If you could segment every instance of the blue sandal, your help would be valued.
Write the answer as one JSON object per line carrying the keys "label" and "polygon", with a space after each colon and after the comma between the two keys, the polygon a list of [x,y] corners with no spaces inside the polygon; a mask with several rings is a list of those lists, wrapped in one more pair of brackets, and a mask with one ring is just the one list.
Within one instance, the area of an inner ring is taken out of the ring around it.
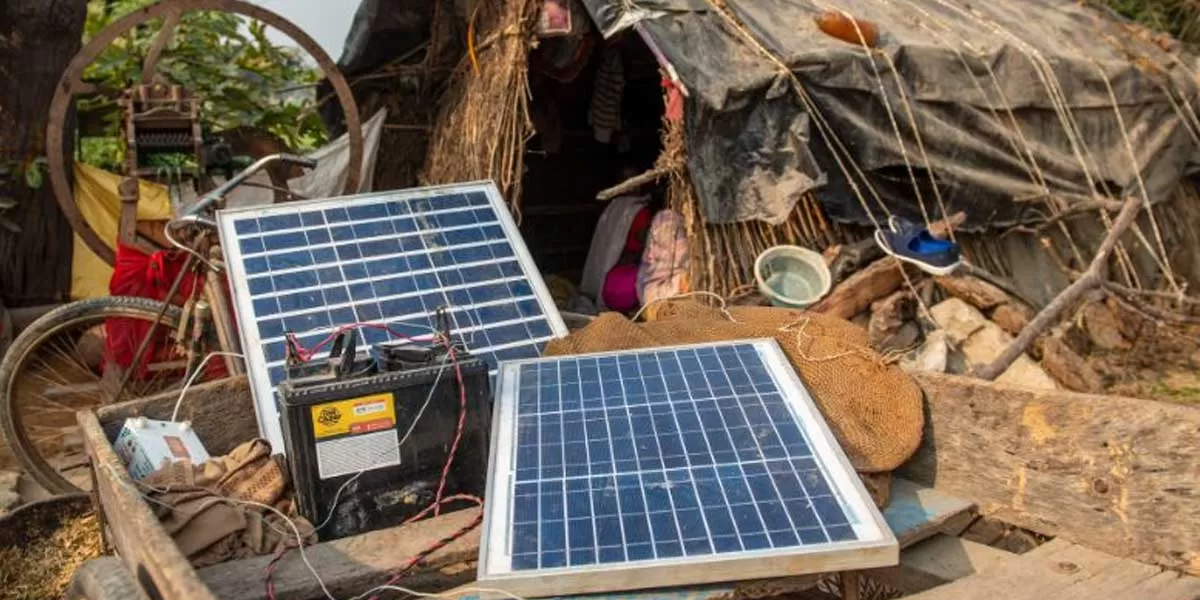
{"label": "blue sandal", "polygon": [[923,271],[935,276],[949,275],[961,265],[960,248],[952,241],[934,238],[926,227],[892,216],[888,221],[889,230],[878,229],[875,233],[875,241],[885,253],[902,261],[915,265]]}

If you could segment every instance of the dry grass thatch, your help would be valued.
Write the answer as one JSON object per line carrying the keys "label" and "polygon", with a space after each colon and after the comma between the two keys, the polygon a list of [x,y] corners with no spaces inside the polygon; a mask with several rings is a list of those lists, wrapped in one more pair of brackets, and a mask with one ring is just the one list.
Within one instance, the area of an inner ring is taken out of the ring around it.
{"label": "dry grass thatch", "polygon": [[802,197],[785,222],[776,226],[757,221],[732,224],[707,224],[693,185],[687,175],[686,158],[686,144],[683,123],[664,120],[663,135],[663,152],[656,166],[669,172],[667,204],[684,217],[689,243],[689,279],[692,289],[712,292],[725,297],[736,297],[755,289],[754,263],[758,255],[769,248],[781,244],[798,245],[819,249],[848,241],[851,236],[847,229],[827,219],[817,199],[811,193]]}
{"label": "dry grass thatch", "polygon": [[478,4],[469,19],[467,56],[459,65],[446,93],[442,96],[441,107],[433,129],[423,179],[426,184],[436,184],[493,179],[515,213],[519,216],[525,144],[534,131],[528,113],[528,61],[538,3],[533,0],[489,0]]}

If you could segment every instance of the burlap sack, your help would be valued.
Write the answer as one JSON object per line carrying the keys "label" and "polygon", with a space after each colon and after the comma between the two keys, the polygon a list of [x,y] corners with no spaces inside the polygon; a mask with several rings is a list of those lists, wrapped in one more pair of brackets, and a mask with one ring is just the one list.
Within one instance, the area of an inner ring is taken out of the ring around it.
{"label": "burlap sack", "polygon": [[769,307],[733,307],[728,310],[710,308],[692,301],[675,301],[660,305],[652,321],[637,324],[616,313],[604,313],[586,327],[548,345],[546,355],[561,355],[740,339],[774,337],[790,359],[858,473],[886,473],[898,467],[915,452],[921,440],[923,425],[922,392],[913,380],[895,365],[889,365],[867,346],[867,332],[844,320],[819,314]]}

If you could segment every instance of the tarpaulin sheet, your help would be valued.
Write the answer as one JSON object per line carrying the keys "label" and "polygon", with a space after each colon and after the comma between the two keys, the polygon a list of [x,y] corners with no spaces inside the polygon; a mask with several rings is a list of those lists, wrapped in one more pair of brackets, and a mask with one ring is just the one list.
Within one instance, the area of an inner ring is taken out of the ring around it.
{"label": "tarpaulin sheet", "polygon": [[[75,184],[74,195],[76,204],[87,223],[96,231],[100,238],[110,244],[114,244],[118,236],[121,202],[118,188],[123,177],[77,161],[74,165],[73,174]],[[79,236],[75,234],[72,270],[71,299],[78,300],[107,296],[113,268],[95,254]],[[166,221],[172,217],[167,187],[141,179],[137,218],[142,221]]]}
{"label": "tarpaulin sheet", "polygon": [[[706,0],[582,0],[602,31],[609,35],[636,22],[675,68],[688,89],[686,120],[690,175],[709,221],[720,223],[757,219],[779,224],[804,192],[814,191],[830,216],[845,223],[872,224],[828,147],[837,141],[823,137],[819,116],[846,149],[843,160],[877,219],[884,216],[870,190],[894,213],[920,220],[922,202],[932,219],[941,214],[931,175],[948,213],[966,211],[968,230],[1025,221],[1039,204],[1021,201],[1052,195],[1071,201],[1095,197],[1094,192],[1113,197],[1140,196],[1139,171],[1151,201],[1161,201],[1199,162],[1196,133],[1180,114],[1198,106],[1193,60],[1131,36],[1125,24],[1111,14],[1068,0],[1011,0],[989,3],[954,0],[841,0],[836,7],[879,27],[880,39],[875,55],[820,32],[815,21],[829,5],[809,0],[724,0],[724,4],[756,40],[795,72],[812,105],[804,103],[775,63],[747,42]],[[1077,133],[1068,137],[1064,121]],[[866,178],[858,181],[854,165]]]}

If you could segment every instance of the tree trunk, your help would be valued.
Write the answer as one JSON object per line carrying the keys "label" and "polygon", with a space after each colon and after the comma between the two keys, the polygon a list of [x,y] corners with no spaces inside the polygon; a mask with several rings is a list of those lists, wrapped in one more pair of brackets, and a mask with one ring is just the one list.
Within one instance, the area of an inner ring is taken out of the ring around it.
{"label": "tree trunk", "polygon": [[[2,0],[0,4],[0,164],[9,165],[13,176],[0,178],[0,195],[17,201],[19,205],[5,215],[21,229],[19,234],[0,227],[0,295],[7,306],[24,306],[62,301],[67,298],[71,281],[72,231],[59,209],[46,176],[39,188],[29,188],[21,174],[26,166],[45,152],[44,134],[47,114],[57,82],[70,59],[80,47],[87,6],[87,0]],[[65,152],[73,153],[73,144],[68,143]]]}

